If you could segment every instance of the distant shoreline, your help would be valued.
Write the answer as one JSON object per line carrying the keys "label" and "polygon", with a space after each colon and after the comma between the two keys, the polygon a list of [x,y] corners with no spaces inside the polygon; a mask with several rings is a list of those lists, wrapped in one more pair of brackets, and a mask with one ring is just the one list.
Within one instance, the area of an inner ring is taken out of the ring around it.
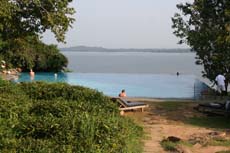
{"label": "distant shoreline", "polygon": [[95,47],[79,46],[75,46],[77,47],[60,48],[61,51],[65,52],[65,51],[82,52],[125,52],[123,53],[128,52],[135,52],[142,53],[140,52],[153,53],[191,53],[190,49],[188,48],[183,49],[179,48],[165,49],[136,49],[132,48],[128,49],[126,48],[110,49],[105,48],[101,47]]}

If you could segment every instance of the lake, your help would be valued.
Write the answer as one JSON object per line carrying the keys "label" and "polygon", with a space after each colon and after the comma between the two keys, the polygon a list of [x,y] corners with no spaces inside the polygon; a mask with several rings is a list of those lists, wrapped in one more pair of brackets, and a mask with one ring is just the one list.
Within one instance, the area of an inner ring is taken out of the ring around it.
{"label": "lake", "polygon": [[195,64],[195,53],[163,53],[141,52],[82,52],[66,51],[62,52],[69,60],[69,66],[68,68],[74,72],[87,73],[111,73],[146,74],[170,74],[174,75],[178,72],[183,75],[194,75],[201,79],[201,75],[202,67]]}

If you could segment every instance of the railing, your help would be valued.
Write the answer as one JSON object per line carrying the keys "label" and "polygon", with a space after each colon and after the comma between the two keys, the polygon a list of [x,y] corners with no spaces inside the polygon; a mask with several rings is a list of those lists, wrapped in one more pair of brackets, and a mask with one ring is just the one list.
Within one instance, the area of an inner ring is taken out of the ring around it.
{"label": "railing", "polygon": [[194,84],[194,99],[197,100],[225,100],[229,99],[228,95],[223,95],[219,93],[213,88],[209,86],[205,83],[197,79]]}
{"label": "railing", "polygon": [[194,99],[197,100],[203,99],[206,97],[204,96],[209,96],[213,95],[213,96],[216,94],[212,91],[214,90],[205,83],[197,79],[196,80],[194,84]]}

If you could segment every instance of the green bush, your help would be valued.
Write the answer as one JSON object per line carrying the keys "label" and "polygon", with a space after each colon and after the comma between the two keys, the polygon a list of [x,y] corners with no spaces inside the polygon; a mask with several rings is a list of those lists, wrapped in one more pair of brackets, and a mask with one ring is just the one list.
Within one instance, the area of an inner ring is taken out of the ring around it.
{"label": "green bush", "polygon": [[124,153],[136,153],[140,152],[140,146],[139,141],[142,134],[142,128],[133,123],[131,119],[120,116],[117,106],[107,97],[98,91],[78,86],[73,86],[63,83],[52,83],[52,84],[41,82],[15,84],[3,81],[0,81],[1,102],[0,109],[0,152],[31,152],[46,153],[50,152],[71,153],[71,152],[78,153],[115,153],[119,152]]}

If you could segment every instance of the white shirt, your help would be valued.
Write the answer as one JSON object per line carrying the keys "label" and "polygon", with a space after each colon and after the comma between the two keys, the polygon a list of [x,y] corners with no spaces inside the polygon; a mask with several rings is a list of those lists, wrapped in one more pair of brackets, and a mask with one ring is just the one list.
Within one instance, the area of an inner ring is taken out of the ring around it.
{"label": "white shirt", "polygon": [[225,77],[223,75],[219,74],[215,79],[216,82],[217,80],[217,85],[225,85]]}

